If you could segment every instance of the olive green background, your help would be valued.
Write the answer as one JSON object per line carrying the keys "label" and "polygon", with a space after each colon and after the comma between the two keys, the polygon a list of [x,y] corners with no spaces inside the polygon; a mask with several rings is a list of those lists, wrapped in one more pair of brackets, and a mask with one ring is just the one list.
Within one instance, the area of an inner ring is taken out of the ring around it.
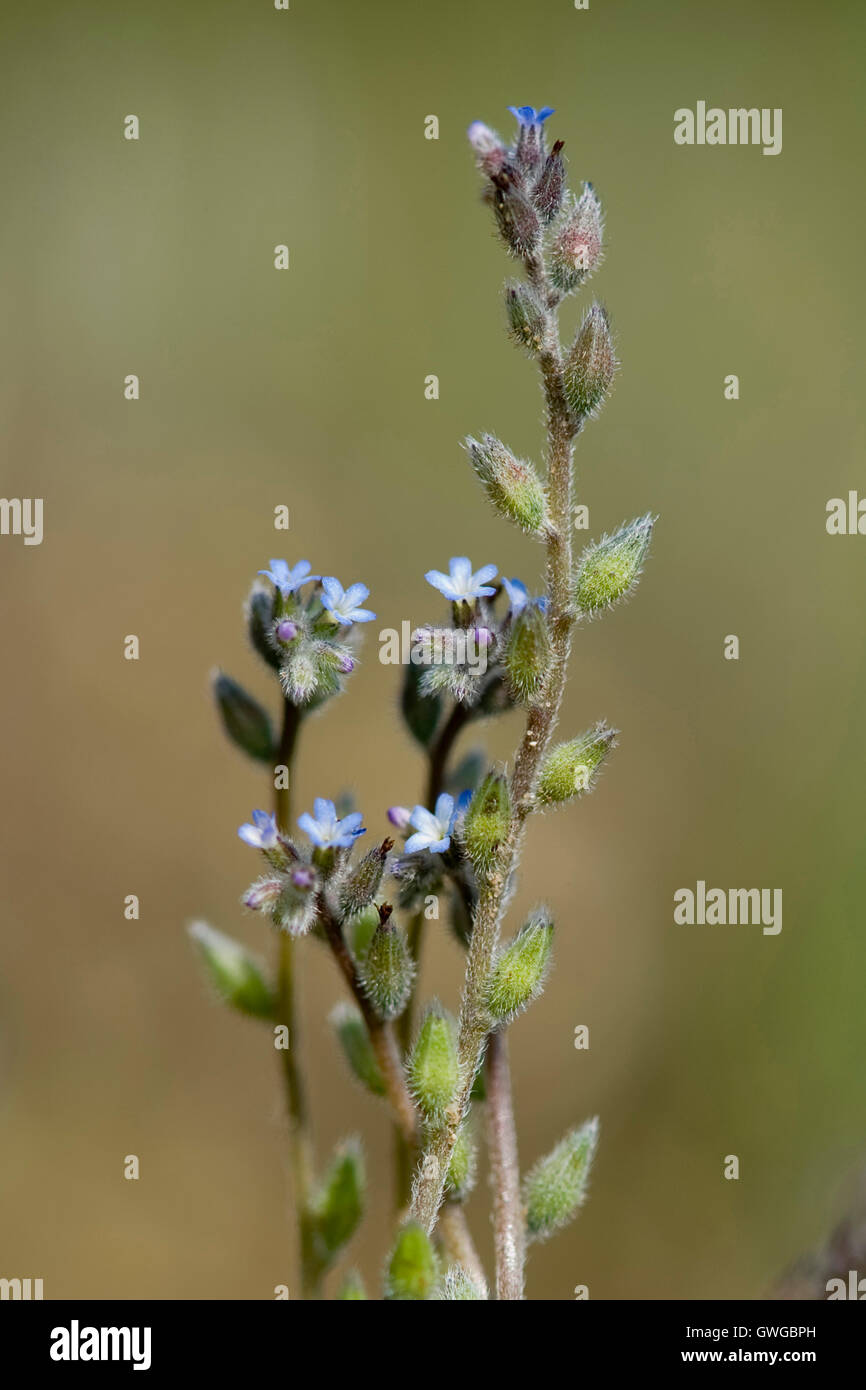
{"label": "olive green background", "polygon": [[[383,833],[385,807],[418,798],[423,769],[395,713],[399,672],[376,661],[377,630],[442,614],[422,574],[459,553],[539,584],[541,552],[489,512],[458,447],[464,434],[490,428],[527,456],[541,456],[541,399],[533,370],[503,335],[500,285],[510,268],[488,225],[464,131],[475,117],[511,131],[508,103],[553,104],[574,180],[592,179],[607,210],[608,258],[590,288],[610,309],[624,366],[610,405],[579,442],[580,491],[596,534],[650,508],[660,515],[652,558],[634,601],[578,635],[562,728],[569,734],[604,716],[624,732],[596,795],[533,825],[514,917],[544,895],[558,916],[557,965],[545,995],[511,1034],[522,1160],[528,1165],[573,1123],[598,1112],[603,1132],[590,1201],[576,1224],[530,1257],[530,1297],[656,1298],[756,1296],[828,1229],[866,1152],[863,863],[866,539],[825,534],[826,500],[863,487],[862,327],[862,8],[854,4],[641,2],[441,3],[217,3],[87,4],[5,5],[0,66],[2,495],[45,498],[44,545],[0,538],[4,727],[0,1021],[0,1275],[44,1277],[46,1297],[266,1298],[295,1279],[278,1078],[268,1031],[230,1015],[209,997],[183,927],[197,915],[270,951],[266,928],[237,904],[257,866],[235,829],[268,794],[260,772],[223,743],[208,697],[207,672],[218,663],[265,697],[268,683],[245,648],[240,606],[252,576],[275,554],[369,585],[378,617],[348,692],[305,732],[296,787],[298,809],[353,786],[372,833]],[[353,1253],[374,1287],[388,1241],[386,1113],[348,1083],[325,1021],[342,983],[312,940],[303,951],[303,1042],[320,1156],[344,1132],[364,1134],[375,1197]],[[675,147],[673,111],[697,103],[784,108],[784,149]],[[783,888],[784,930],[674,926],[673,891],[701,879],[714,886]],[[424,989],[457,1004],[461,956],[443,924],[432,932]],[[495,756],[507,757],[520,729],[518,715],[484,731]],[[469,1215],[486,1255],[491,1245],[483,1175]],[[273,507],[291,507],[290,536],[274,535]],[[141,401],[123,400],[125,374],[141,376]],[[141,637],[141,661],[122,660],[127,633]],[[140,116],[140,142],[121,138],[126,114]],[[140,895],[141,921],[123,920],[127,893]],[[140,1181],[123,1180],[124,1155],[140,1156]],[[740,662],[722,659],[727,633],[741,638]],[[290,246],[291,270],[273,270],[273,247]],[[741,400],[723,399],[726,374],[740,375]],[[740,1156],[740,1181],[722,1178],[726,1154]],[[579,1023],[590,1026],[590,1052],[572,1047]],[[426,374],[440,376],[440,400],[424,400]],[[423,139],[427,114],[440,118],[439,142]]]}

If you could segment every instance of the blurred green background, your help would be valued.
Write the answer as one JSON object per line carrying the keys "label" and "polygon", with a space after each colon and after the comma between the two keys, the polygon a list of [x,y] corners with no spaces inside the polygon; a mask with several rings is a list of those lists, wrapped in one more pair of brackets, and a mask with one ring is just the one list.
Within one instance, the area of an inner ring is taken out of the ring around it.
{"label": "blurred green background", "polygon": [[[422,767],[396,716],[397,671],[376,661],[376,630],[440,613],[422,572],[462,553],[538,584],[540,552],[489,514],[457,443],[487,428],[538,459],[542,404],[532,368],[503,336],[500,285],[510,269],[481,209],[464,127],[476,117],[510,131],[509,103],[554,104],[573,180],[592,179],[607,209],[608,258],[590,289],[610,307],[624,366],[610,405],[579,442],[580,492],[596,534],[648,509],[660,513],[653,557],[634,602],[579,635],[563,726],[569,734],[604,716],[623,730],[620,748],[594,798],[533,825],[515,917],[543,893],[559,918],[557,967],[544,997],[511,1034],[522,1160],[528,1164],[575,1121],[599,1112],[603,1134],[590,1202],[576,1225],[531,1256],[529,1296],[568,1300],[579,1282],[596,1298],[754,1297],[827,1229],[866,1150],[863,890],[865,539],[827,537],[824,504],[864,482],[858,330],[862,327],[862,5],[611,1],[420,3],[199,3],[5,5],[0,63],[2,495],[45,497],[44,545],[0,539],[4,672],[3,962],[0,983],[0,1274],[44,1278],[46,1297],[265,1298],[295,1278],[278,1078],[268,1033],[211,1002],[183,928],[194,915],[269,948],[263,925],[237,906],[254,868],[235,828],[266,795],[260,774],[225,745],[208,698],[207,672],[218,663],[263,695],[268,685],[245,648],[239,610],[252,575],[275,554],[369,585],[379,618],[347,696],[309,726],[300,755],[297,806],[353,786],[372,832],[384,830],[384,807],[418,797]],[[324,1019],[342,984],[312,941],[303,959],[304,1041],[320,1156],[344,1132],[362,1132],[379,1192],[352,1255],[374,1281],[388,1240],[385,1115],[348,1083]],[[783,888],[784,931],[673,926],[673,891],[702,879],[714,885]],[[784,149],[675,147],[673,111],[697,102],[784,108]],[[439,928],[423,984],[456,1004],[461,956]],[[483,1179],[469,1215],[485,1254],[491,1244]],[[508,755],[518,717],[488,731],[494,754]],[[291,507],[291,535],[274,536],[277,504]],[[121,659],[125,634],[141,637],[141,661]],[[722,660],[725,634],[740,635],[740,662]],[[123,400],[125,374],[141,376],[141,401]],[[273,247],[290,245],[291,270],[273,270]],[[127,893],[141,896],[141,921],[123,920]],[[141,119],[139,143],[121,138],[127,113]],[[740,1155],[740,1181],[722,1179],[727,1153]],[[723,399],[726,374],[740,375],[741,400]],[[578,1023],[590,1025],[590,1052],[572,1048]],[[123,1180],[127,1153],[140,1156],[141,1180]],[[424,400],[426,374],[440,375],[441,399]],[[439,142],[422,138],[427,114],[439,116]]]}

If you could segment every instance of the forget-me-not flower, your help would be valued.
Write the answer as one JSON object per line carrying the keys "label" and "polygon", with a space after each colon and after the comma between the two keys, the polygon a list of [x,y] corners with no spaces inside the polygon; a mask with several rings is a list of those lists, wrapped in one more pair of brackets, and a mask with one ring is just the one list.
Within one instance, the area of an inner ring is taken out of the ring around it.
{"label": "forget-me-not flower", "polygon": [[548,602],[546,595],[531,600],[528,588],[517,578],[508,579],[503,576],[502,583],[508,597],[511,616],[516,617],[532,602],[543,612],[547,610]]}
{"label": "forget-me-not flower", "polygon": [[351,848],[356,838],[367,832],[362,825],[362,813],[355,812],[339,820],[334,803],[328,799],[316,798],[314,802],[314,815],[305,812],[298,819],[299,826],[315,846],[322,849],[335,848]]}
{"label": "forget-me-not flower", "polygon": [[301,560],[291,568],[285,560],[279,559],[270,559],[270,570],[263,570],[258,573],[269,578],[282,595],[286,597],[295,592],[304,584],[308,582],[318,580],[321,576],[310,574],[311,566],[307,560]]}
{"label": "forget-me-not flower", "polygon": [[417,804],[409,819],[409,823],[417,831],[406,841],[405,852],[411,854],[427,849],[432,853],[444,853],[450,846],[452,832],[457,819],[469,798],[465,792],[456,803],[453,796],[443,792],[438,798],[433,812]]}
{"label": "forget-me-not flower", "polygon": [[322,601],[326,611],[342,625],[374,621],[376,614],[359,606],[369,595],[369,589],[361,583],[352,584],[346,591],[335,577],[324,577],[322,581]]}
{"label": "forget-me-not flower", "polygon": [[433,570],[425,574],[426,581],[439,591],[448,599],[454,602],[471,601],[478,597],[489,597],[495,593],[495,588],[489,586],[489,582],[497,575],[497,565],[483,565],[477,572],[473,573],[470,560],[466,557],[453,557],[449,563],[449,575]]}
{"label": "forget-me-not flower", "polygon": [[544,107],[536,111],[532,106],[525,105],[520,107],[512,106],[507,109],[514,115],[522,127],[541,126],[554,112],[554,108]]}
{"label": "forget-me-not flower", "polygon": [[261,810],[253,810],[252,815],[252,823],[246,823],[238,828],[238,836],[250,846],[263,850],[274,849],[278,843],[276,817]]}

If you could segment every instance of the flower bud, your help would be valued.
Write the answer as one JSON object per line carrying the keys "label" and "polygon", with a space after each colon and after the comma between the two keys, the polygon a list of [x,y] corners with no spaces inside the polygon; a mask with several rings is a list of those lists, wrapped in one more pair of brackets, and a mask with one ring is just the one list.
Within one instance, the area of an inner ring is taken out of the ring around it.
{"label": "flower bud", "polygon": [[380,923],[370,943],[363,962],[362,983],[367,996],[381,1018],[388,1020],[398,1017],[405,1007],[410,994],[415,971],[404,934],[389,914],[381,921],[384,908],[380,912]]}
{"label": "flower bud", "polygon": [[538,243],[541,227],[539,216],[518,182],[505,171],[496,177],[488,198],[492,203],[496,224],[503,241],[512,254],[520,258],[524,258],[534,253]]}
{"label": "flower bud", "polygon": [[293,619],[284,619],[277,624],[275,634],[280,642],[288,644],[296,639],[300,630],[298,625]]}
{"label": "flower bud", "polygon": [[557,805],[593,790],[601,766],[611,749],[616,746],[617,732],[602,721],[574,739],[556,746],[546,754],[539,772],[536,788],[536,799],[542,805]]}
{"label": "flower bud", "polygon": [[531,286],[520,282],[516,282],[505,286],[505,302],[509,333],[515,343],[533,354],[539,353],[544,345],[546,324],[543,306]]}
{"label": "flower bud", "polygon": [[437,1004],[433,1004],[428,1010],[421,1024],[408,1064],[408,1076],[410,1088],[421,1109],[428,1118],[439,1119],[454,1096],[457,1086],[459,1073],[455,1032],[452,1021]]}
{"label": "flower bud", "polygon": [[563,292],[570,292],[582,284],[599,264],[602,253],[602,223],[601,208],[591,184],[586,184],[579,200],[571,196],[563,209],[556,226],[550,259],[552,282]]}
{"label": "flower bud", "polygon": [[409,1222],[401,1229],[389,1261],[385,1297],[389,1300],[428,1300],[433,1297],[438,1277],[438,1262],[432,1243],[421,1225],[415,1222]]}
{"label": "flower bud", "polygon": [[330,1016],[330,1020],[350,1069],[354,1076],[374,1095],[382,1096],[386,1094],[385,1083],[371,1044],[366,1026],[359,1011],[349,1003],[336,1005]]}
{"label": "flower bud", "polygon": [[475,154],[479,169],[491,177],[501,171],[506,161],[507,151],[505,143],[497,133],[480,121],[475,121],[469,127],[467,133],[470,144]]}
{"label": "flower bud", "polygon": [[506,644],[504,659],[511,691],[517,699],[526,704],[531,704],[541,692],[549,666],[551,653],[549,632],[544,613],[538,603],[528,603],[519,612],[511,623]]}
{"label": "flower bud", "polygon": [[324,1179],[312,1200],[311,1209],[313,1220],[314,1254],[321,1271],[328,1267],[353,1235],[363,1216],[365,1181],[363,1157],[359,1143],[355,1140],[348,1140],[338,1147]]}
{"label": "flower bud", "polygon": [[448,1270],[442,1283],[435,1297],[438,1301],[475,1300],[486,1300],[486,1295],[471,1279],[461,1266],[455,1265]]}
{"label": "flower bud", "polygon": [[470,1193],[474,1185],[477,1165],[477,1148],[468,1128],[465,1124],[458,1135],[451,1154],[446,1182],[446,1194],[458,1202],[464,1200]]}
{"label": "flower bud", "polygon": [[286,656],[280,670],[280,678],[283,690],[288,700],[293,704],[300,707],[309,704],[317,694],[320,674],[312,647],[306,642],[297,642]]}
{"label": "flower bud", "polygon": [[239,1011],[250,1016],[266,1019],[273,1018],[275,1007],[273,991],[267,982],[262,964],[241,944],[229,936],[217,931],[201,920],[190,924],[189,934],[199,949],[210,980],[223,1000]]}
{"label": "flower bud", "polygon": [[482,871],[489,866],[498,848],[506,837],[510,828],[511,810],[509,786],[506,776],[490,771],[473,795],[464,818],[460,836],[467,853],[475,868]]}
{"label": "flower bud", "polygon": [[541,993],[551,957],[554,924],[544,910],[539,910],[529,920],[511,944],[499,953],[485,987],[485,1004],[492,1023],[498,1026],[510,1021]]}
{"label": "flower bud", "polygon": [[311,866],[304,864],[292,868],[282,881],[282,890],[272,909],[272,916],[276,925],[293,936],[303,935],[312,927],[317,915],[315,889],[320,879]]}
{"label": "flower bud", "polygon": [[564,365],[564,387],[570,409],[576,416],[588,416],[597,413],[609,392],[618,364],[613,348],[608,317],[604,309],[596,302],[585,316]]}
{"label": "flower bud", "polygon": [[252,645],[260,657],[274,670],[278,670],[281,663],[281,657],[274,648],[271,638],[273,629],[274,609],[274,596],[271,591],[257,586],[252,589],[247,605],[246,614],[248,635]]}
{"label": "flower bud", "polygon": [[561,154],[564,141],[557,140],[547,158],[533,193],[533,202],[544,223],[550,222],[560,209],[565,186],[565,166]]}
{"label": "flower bud", "polygon": [[637,583],[649,548],[655,518],[649,513],[624,526],[611,536],[606,536],[584,549],[578,562],[574,594],[576,606],[582,614],[592,617],[629,595]]}
{"label": "flower bud", "polygon": [[375,903],[371,902],[347,922],[344,929],[352,953],[357,963],[362,960],[379,925],[379,910]]}
{"label": "flower bud", "polygon": [[252,910],[272,913],[278,902],[284,887],[284,881],[282,877],[272,876],[266,876],[255,881],[243,896],[243,904]]}
{"label": "flower bud", "polygon": [[342,916],[352,916],[358,913],[372,901],[380,887],[388,855],[394,844],[393,840],[386,838],[363,857],[342,886],[340,893],[340,903]]}
{"label": "flower bud", "polygon": [[262,762],[272,762],[275,756],[275,744],[270,717],[260,704],[230,677],[217,670],[212,677],[212,686],[224,729],[231,741],[250,757]]}
{"label": "flower bud", "polygon": [[543,486],[531,463],[517,459],[495,436],[484,434],[480,442],[471,437],[467,438],[465,446],[474,469],[491,501],[500,513],[528,532],[538,533],[547,520],[547,504]]}
{"label": "flower bud", "polygon": [[367,1296],[362,1277],[356,1268],[348,1271],[337,1293],[337,1301],[367,1301]]}
{"label": "flower bud", "polygon": [[572,1220],[585,1198],[589,1174],[598,1140],[598,1119],[594,1119],[573,1130],[545,1157],[541,1159],[525,1177],[522,1189],[528,1235],[541,1241]]}

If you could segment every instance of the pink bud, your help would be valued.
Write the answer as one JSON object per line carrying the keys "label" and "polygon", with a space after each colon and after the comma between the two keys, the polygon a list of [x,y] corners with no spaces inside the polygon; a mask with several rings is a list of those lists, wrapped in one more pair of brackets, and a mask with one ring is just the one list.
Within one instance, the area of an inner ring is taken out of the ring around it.
{"label": "pink bud", "polygon": [[393,806],[387,810],[387,816],[392,825],[400,831],[403,832],[409,828],[411,813],[409,808],[401,806]]}
{"label": "pink bud", "polygon": [[298,634],[298,625],[292,621],[287,619],[280,622],[277,627],[276,634],[279,640],[287,643],[293,641]]}

